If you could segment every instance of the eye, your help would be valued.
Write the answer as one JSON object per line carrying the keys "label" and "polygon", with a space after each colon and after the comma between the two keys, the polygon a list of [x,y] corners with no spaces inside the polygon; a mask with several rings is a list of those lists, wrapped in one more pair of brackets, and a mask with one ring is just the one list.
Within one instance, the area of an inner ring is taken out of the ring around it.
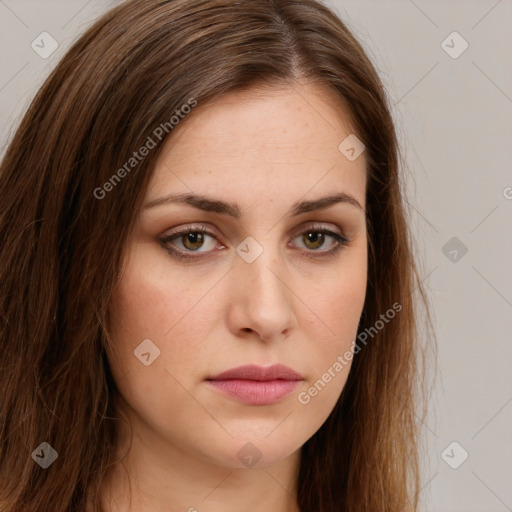
{"label": "eye", "polygon": [[[299,240],[304,243],[305,247],[316,252],[320,248],[325,245],[326,240],[331,240],[331,248],[336,246],[339,243],[344,243],[347,241],[343,237],[335,233],[328,230],[312,229],[304,232],[293,240]],[[328,248],[324,253],[329,251]]]}
{"label": "eye", "polygon": [[[205,226],[197,226],[195,227],[191,227],[176,233],[164,237],[161,240],[168,252],[174,257],[179,259],[194,258],[197,257],[188,253],[189,252],[210,252],[216,247],[215,239],[215,235],[209,231]],[[210,244],[206,243],[210,237],[211,239]],[[178,251],[174,248],[178,244]],[[207,250],[200,250],[205,246]]]}
{"label": "eye", "polygon": [[[315,225],[307,229],[302,231],[300,235],[294,238],[293,240],[299,240],[306,248],[303,252],[305,257],[318,259],[323,258],[331,258],[336,256],[336,254],[350,242],[343,234],[335,232],[324,225]],[[325,245],[326,240],[330,240],[329,248],[324,250],[318,250]]]}
{"label": "eye", "polygon": [[[215,234],[206,227],[201,225],[189,226],[178,232],[167,235],[161,239],[161,243],[172,257],[181,260],[189,260],[202,258],[194,253],[211,253],[217,245],[217,240]],[[293,238],[293,241],[298,240],[304,244],[305,249],[299,249],[309,258],[333,257],[343,246],[347,245],[349,241],[346,237],[329,229],[324,226],[314,226],[306,230],[303,230],[300,235]],[[330,248],[324,250],[320,250],[325,244],[330,239]]]}

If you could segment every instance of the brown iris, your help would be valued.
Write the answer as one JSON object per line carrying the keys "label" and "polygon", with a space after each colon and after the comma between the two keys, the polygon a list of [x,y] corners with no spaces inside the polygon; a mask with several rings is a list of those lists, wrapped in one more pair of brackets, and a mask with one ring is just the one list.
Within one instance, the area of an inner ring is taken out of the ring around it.
{"label": "brown iris", "polygon": [[193,233],[189,233],[182,236],[182,239],[184,247],[190,250],[198,249],[203,245],[204,241],[204,234],[200,232],[195,232]]}
{"label": "brown iris", "polygon": [[[325,239],[323,233],[312,231],[314,232],[308,232],[303,235],[303,240],[308,248],[315,249],[317,249],[323,245]],[[310,242],[317,245],[313,247],[307,245]]]}

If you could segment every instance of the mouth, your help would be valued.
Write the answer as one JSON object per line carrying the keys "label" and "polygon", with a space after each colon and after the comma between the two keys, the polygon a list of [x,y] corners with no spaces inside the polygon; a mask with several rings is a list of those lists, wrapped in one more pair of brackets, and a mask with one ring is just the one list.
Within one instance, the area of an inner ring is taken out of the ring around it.
{"label": "mouth", "polygon": [[249,405],[268,405],[276,403],[288,396],[304,379],[299,373],[290,368],[283,365],[274,365],[267,367],[262,367],[254,365],[247,365],[228,370],[217,375],[206,379],[206,381],[213,389]]}

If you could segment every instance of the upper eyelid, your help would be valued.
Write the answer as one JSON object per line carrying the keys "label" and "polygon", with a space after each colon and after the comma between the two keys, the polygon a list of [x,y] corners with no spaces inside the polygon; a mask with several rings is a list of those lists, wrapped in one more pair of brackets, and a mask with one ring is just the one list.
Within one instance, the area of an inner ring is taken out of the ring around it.
{"label": "upper eyelid", "polygon": [[[317,221],[318,222],[310,221],[303,223],[299,226],[293,229],[292,233],[296,236],[296,234],[300,234],[308,230],[323,230],[336,232],[339,229],[339,235],[348,238],[342,228],[332,223]],[[167,239],[176,236],[189,232],[203,231],[212,236],[217,236],[218,229],[210,227],[202,223],[192,224],[182,226],[175,228],[170,232],[166,232],[162,237]],[[222,233],[221,236],[230,239]]]}

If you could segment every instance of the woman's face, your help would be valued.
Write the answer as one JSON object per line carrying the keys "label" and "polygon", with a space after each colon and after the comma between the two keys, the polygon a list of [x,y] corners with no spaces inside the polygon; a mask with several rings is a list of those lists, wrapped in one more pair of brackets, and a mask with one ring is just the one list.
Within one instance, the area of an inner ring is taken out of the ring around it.
{"label": "woman's face", "polygon": [[[287,89],[254,90],[233,94],[206,106],[200,104],[177,126],[159,158],[128,248],[122,277],[114,293],[110,311],[116,354],[109,354],[112,370],[135,431],[144,439],[145,448],[167,455],[175,452],[218,465],[235,468],[272,466],[295,453],[323,425],[339,398],[350,369],[350,357],[364,303],[367,278],[367,237],[365,221],[365,154],[349,159],[351,138],[339,150],[340,145],[351,133],[344,121],[346,114],[324,90],[309,85]],[[279,380],[247,382],[255,375],[239,375],[239,380],[207,380],[223,372],[244,365],[268,366],[282,364],[300,374],[300,380]],[[306,203],[337,195],[353,199],[329,203],[324,208]],[[191,198],[188,202],[157,201],[170,195]],[[340,244],[336,236],[348,238],[346,245]]]}

